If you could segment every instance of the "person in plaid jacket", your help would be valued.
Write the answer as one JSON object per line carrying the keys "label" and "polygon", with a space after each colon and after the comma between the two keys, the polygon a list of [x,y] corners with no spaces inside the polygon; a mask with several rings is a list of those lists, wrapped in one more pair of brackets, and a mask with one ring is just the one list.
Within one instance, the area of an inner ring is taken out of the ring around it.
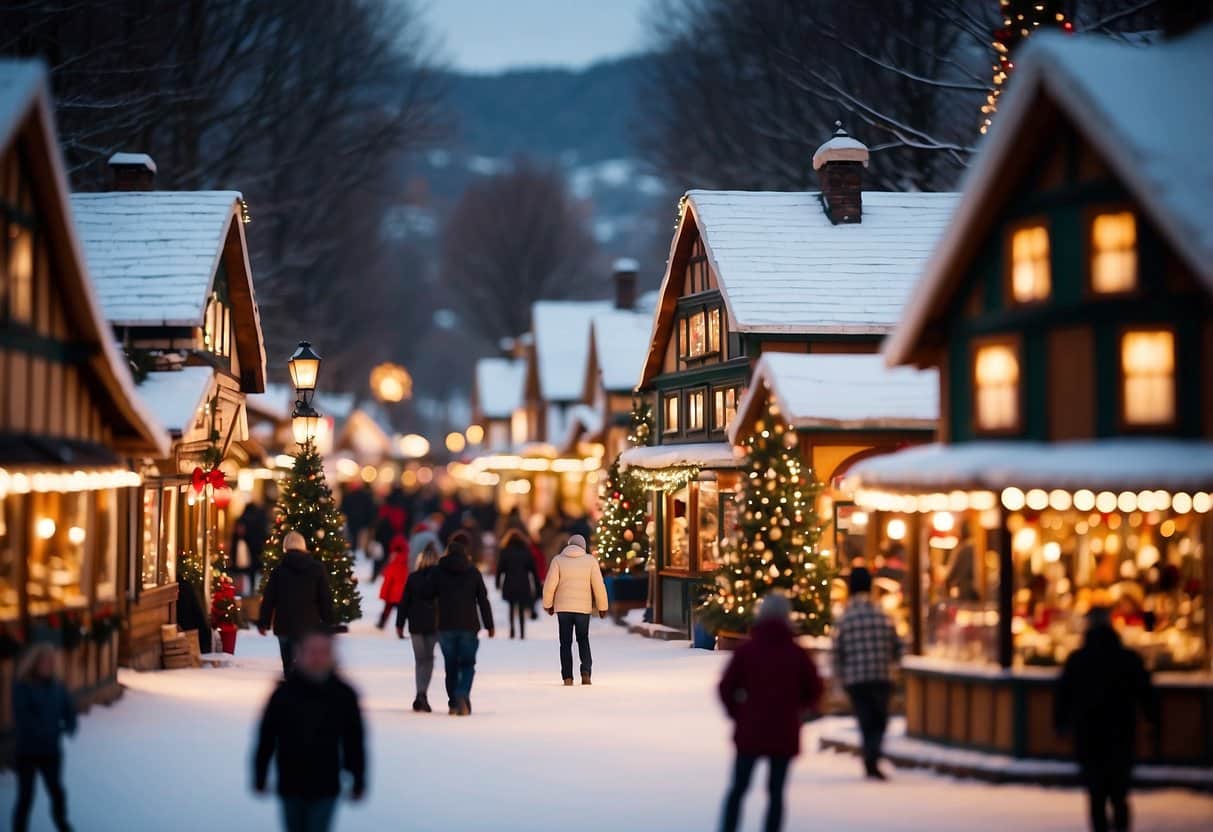
{"label": "person in plaid jacket", "polygon": [[847,693],[858,721],[862,736],[864,766],[867,777],[882,780],[887,779],[878,767],[885,730],[887,726],[892,685],[892,667],[902,654],[902,645],[892,621],[871,600],[872,576],[866,568],[857,567],[852,570],[849,580],[849,603],[834,629],[834,675]]}

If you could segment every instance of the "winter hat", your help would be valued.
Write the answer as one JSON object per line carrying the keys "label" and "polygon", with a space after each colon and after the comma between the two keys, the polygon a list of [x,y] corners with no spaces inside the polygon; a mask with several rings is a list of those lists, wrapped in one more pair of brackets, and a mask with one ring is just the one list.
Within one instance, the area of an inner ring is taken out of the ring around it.
{"label": "winter hat", "polygon": [[865,567],[856,567],[851,570],[848,582],[848,586],[849,592],[852,596],[857,594],[870,592],[872,587],[872,575]]}
{"label": "winter hat", "polygon": [[777,620],[787,623],[790,617],[791,609],[791,604],[786,594],[779,591],[772,591],[763,597],[761,604],[757,613],[756,620],[760,622],[771,620]]}
{"label": "winter hat", "polygon": [[291,531],[286,534],[283,540],[283,551],[300,551],[306,553],[308,550],[305,539],[302,534],[296,531]]}
{"label": "winter hat", "polygon": [[390,545],[390,552],[397,553],[407,552],[408,548],[408,543],[405,537],[398,534],[392,538]]}
{"label": "winter hat", "polygon": [[585,539],[582,535],[576,534],[569,538],[567,546],[570,547],[576,547],[587,551],[587,544]]}

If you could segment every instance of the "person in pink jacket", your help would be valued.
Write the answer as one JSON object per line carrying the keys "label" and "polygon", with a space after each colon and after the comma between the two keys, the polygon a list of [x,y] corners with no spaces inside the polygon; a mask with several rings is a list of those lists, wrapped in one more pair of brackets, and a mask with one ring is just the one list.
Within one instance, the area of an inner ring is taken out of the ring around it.
{"label": "person in pink jacket", "polygon": [[589,626],[591,614],[596,611],[605,618],[609,606],[605,584],[597,559],[588,553],[585,538],[580,535],[572,535],[564,548],[550,563],[543,590],[543,606],[549,615],[558,614],[559,627],[561,671],[564,685],[573,686],[572,641],[575,630],[578,648],[582,685],[591,685],[592,659],[589,638]]}

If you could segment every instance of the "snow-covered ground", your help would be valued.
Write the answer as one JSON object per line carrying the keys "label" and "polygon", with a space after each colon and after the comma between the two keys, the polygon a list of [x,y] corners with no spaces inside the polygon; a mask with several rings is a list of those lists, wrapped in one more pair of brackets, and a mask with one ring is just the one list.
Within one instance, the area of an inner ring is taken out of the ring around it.
{"label": "snow-covered ground", "polygon": [[[594,619],[595,685],[566,688],[560,684],[553,621],[544,616],[530,625],[526,642],[482,639],[471,718],[412,714],[412,655],[408,644],[361,621],[341,643],[345,671],[361,692],[369,726],[371,791],[362,804],[341,806],[336,827],[342,830],[511,830],[603,832],[631,829],[701,832],[714,828],[731,758],[728,728],[712,691],[725,656],[634,636]],[[276,802],[257,798],[248,790],[250,742],[259,710],[279,671],[276,641],[241,632],[234,667],[121,675],[128,692],[114,707],[94,709],[67,748],[66,779],[74,824],[80,832],[167,830],[267,831],[277,826]],[[912,771],[894,771],[889,783],[873,784],[861,779],[857,761],[845,756],[808,752],[796,763],[788,789],[788,830],[1084,830],[1085,804],[1077,790],[979,784]],[[1213,797],[1166,789],[1135,796],[1136,828],[1156,832],[1213,829]],[[761,772],[747,806],[746,829],[759,828],[765,777]],[[6,818],[16,787],[12,772],[0,773],[0,817]],[[32,830],[51,830],[45,797],[39,790]],[[440,665],[430,695],[436,706],[443,701]],[[817,746],[810,726],[803,737],[806,751]],[[378,614],[380,603],[372,591],[367,614]]]}

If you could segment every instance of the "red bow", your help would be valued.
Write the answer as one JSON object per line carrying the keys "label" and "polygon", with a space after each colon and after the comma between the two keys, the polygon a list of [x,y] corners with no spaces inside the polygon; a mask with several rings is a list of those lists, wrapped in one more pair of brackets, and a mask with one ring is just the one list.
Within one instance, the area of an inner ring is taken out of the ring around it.
{"label": "red bow", "polygon": [[224,474],[220,469],[216,468],[208,472],[204,471],[201,467],[196,467],[192,474],[191,484],[196,493],[201,493],[208,484],[217,489],[227,488],[227,483]]}
{"label": "red bow", "polygon": [[222,489],[227,487],[227,483],[223,473],[220,469],[216,468],[209,472],[208,480],[211,486],[216,489]]}
{"label": "red bow", "polygon": [[192,487],[197,493],[201,493],[205,488],[207,481],[207,473],[200,467],[196,467],[193,472],[192,477]]}

